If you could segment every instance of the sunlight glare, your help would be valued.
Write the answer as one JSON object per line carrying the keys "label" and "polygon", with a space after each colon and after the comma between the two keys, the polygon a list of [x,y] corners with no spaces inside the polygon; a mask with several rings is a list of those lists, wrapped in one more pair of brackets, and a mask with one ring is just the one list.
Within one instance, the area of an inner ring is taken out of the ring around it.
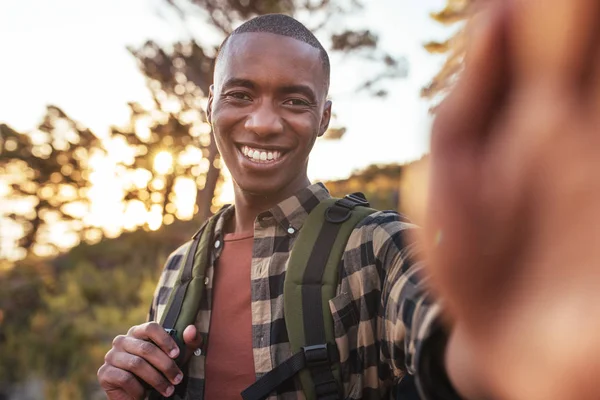
{"label": "sunlight glare", "polygon": [[165,183],[164,179],[158,177],[153,180],[152,181],[150,185],[152,189],[156,190],[160,190],[164,189],[165,185]]}
{"label": "sunlight glare", "polygon": [[124,227],[125,229],[130,231],[134,230],[138,227],[143,225],[146,221],[148,214],[147,210],[143,202],[137,200],[133,200],[128,202],[125,210]]}
{"label": "sunlight glare", "polygon": [[151,172],[145,169],[141,168],[137,168],[133,173],[132,175],[132,179],[134,184],[137,189],[142,189],[147,187],[148,183],[152,177],[152,176]]}
{"label": "sunlight glare", "polygon": [[9,186],[7,182],[3,180],[1,180],[0,183],[0,197],[6,197],[10,192],[11,191]]}
{"label": "sunlight glare", "polygon": [[162,175],[169,173],[172,169],[173,165],[173,156],[169,152],[165,151],[161,151],[155,156],[154,163],[153,167],[156,172]]}
{"label": "sunlight glare", "polygon": [[136,134],[140,139],[145,140],[149,140],[151,136],[150,123],[149,119],[147,118],[137,118],[134,129]]}
{"label": "sunlight glare", "polygon": [[123,182],[118,176],[117,172],[116,159],[98,155],[90,157],[90,163],[93,172],[90,174],[89,179],[92,185],[88,193],[91,201],[90,213],[85,216],[84,223],[93,226],[101,228],[110,237],[115,237],[120,233],[123,222],[124,203],[123,202],[124,195]]}
{"label": "sunlight glare", "polygon": [[157,205],[153,205],[151,208],[150,212],[147,217],[147,221],[149,229],[153,231],[157,230],[161,227],[162,223],[162,210],[161,206]]}
{"label": "sunlight glare", "polygon": [[196,165],[203,159],[203,155],[201,150],[196,146],[192,145],[188,145],[183,152],[179,153],[178,160],[179,164],[186,166]]}
{"label": "sunlight glare", "polygon": [[233,185],[231,175],[227,168],[222,168],[223,182],[220,187],[220,193],[217,199],[216,199],[219,205],[228,204],[232,203],[234,199]]}
{"label": "sunlight glare", "polygon": [[135,149],[127,143],[126,139],[123,136],[119,135],[114,138],[108,141],[108,143],[106,144],[108,152],[111,156],[111,160],[117,163],[122,163],[128,165],[133,164],[134,160],[135,153]]}
{"label": "sunlight glare", "polygon": [[176,208],[176,217],[181,220],[188,220],[192,218],[194,213],[194,208],[196,200],[197,190],[196,184],[192,179],[186,178],[177,178],[174,185],[174,189],[175,195],[174,204]]}

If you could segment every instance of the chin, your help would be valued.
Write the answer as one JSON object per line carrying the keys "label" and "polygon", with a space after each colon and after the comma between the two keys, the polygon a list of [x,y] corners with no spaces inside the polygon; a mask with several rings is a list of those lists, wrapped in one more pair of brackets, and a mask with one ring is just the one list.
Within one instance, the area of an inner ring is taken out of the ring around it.
{"label": "chin", "polygon": [[235,179],[235,177],[232,177],[234,181],[234,185],[238,187],[242,192],[256,196],[269,196],[280,193],[284,190],[285,185],[278,184],[278,179],[271,177],[257,177],[250,179]]}

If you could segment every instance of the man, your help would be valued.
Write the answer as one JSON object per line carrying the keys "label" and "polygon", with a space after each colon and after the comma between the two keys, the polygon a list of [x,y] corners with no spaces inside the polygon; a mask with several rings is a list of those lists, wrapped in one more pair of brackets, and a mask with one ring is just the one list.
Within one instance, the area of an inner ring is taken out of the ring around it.
{"label": "man", "polygon": [[[344,398],[389,398],[390,386],[415,373],[424,398],[456,399],[455,386],[464,398],[537,399],[597,399],[600,345],[596,332],[600,326],[598,292],[600,276],[597,271],[598,246],[589,246],[600,234],[597,118],[600,95],[597,33],[600,4],[583,0],[515,0],[511,2],[490,2],[475,23],[463,77],[440,109],[432,141],[432,179],[424,242],[435,295],[444,300],[443,307],[426,300],[415,246],[409,238],[410,226],[393,213],[380,212],[366,218],[351,235],[342,260],[339,293],[330,303],[341,362]],[[316,137],[325,132],[332,108],[327,96],[329,68],[325,52],[305,29],[286,18],[269,16],[244,25],[224,43],[215,71],[215,83],[210,95],[209,114],[219,149],[235,181],[235,207],[225,211],[217,226],[213,266],[207,272],[207,295],[197,321],[184,332],[189,362],[186,387],[189,399],[239,398],[240,390],[291,356],[282,315],[280,280],[297,233],[311,208],[328,195],[324,188],[310,184],[305,174],[308,157]],[[126,336],[117,337],[98,376],[110,400],[144,398],[144,381],[168,397],[184,376],[172,361],[179,350],[158,324],[152,322],[133,327]],[[151,309],[151,319],[159,319],[184,247],[170,256]],[[295,380],[273,393],[279,398],[303,398]],[[440,325],[442,316],[451,333],[449,340]],[[576,168],[576,180],[564,166]],[[190,355],[200,347],[200,356]]]}
{"label": "man", "polygon": [[[308,159],[316,139],[327,131],[332,105],[327,96],[329,85],[329,60],[326,52],[316,38],[296,20],[282,15],[267,15],[251,20],[236,30],[223,44],[217,60],[208,106],[208,115],[220,153],[232,176],[234,184],[235,206],[226,210],[215,227],[214,264],[207,271],[206,299],[202,304],[196,326],[190,326],[186,334],[191,351],[198,346],[194,336],[206,338],[201,355],[191,357],[189,371],[180,371],[168,357],[174,343],[156,323],[140,325],[116,339],[99,374],[101,383],[111,399],[142,398],[145,390],[136,377],[169,396],[185,372],[188,399],[219,399],[240,398],[241,391],[292,355],[283,318],[283,278],[290,252],[309,212],[329,194],[322,185],[311,185],[307,177]],[[413,369],[420,338],[428,328],[419,322],[432,312],[422,297],[413,247],[404,232],[410,227],[395,213],[379,212],[364,220],[350,237],[344,256],[338,295],[330,302],[341,361],[344,396],[351,399],[388,397],[393,383],[402,379],[408,368]],[[171,255],[160,282],[150,313],[150,320],[160,320],[187,244]],[[278,398],[302,398],[298,380],[292,380],[277,390]],[[405,306],[401,301],[402,291],[410,295]],[[410,330],[414,322],[423,332]]]}

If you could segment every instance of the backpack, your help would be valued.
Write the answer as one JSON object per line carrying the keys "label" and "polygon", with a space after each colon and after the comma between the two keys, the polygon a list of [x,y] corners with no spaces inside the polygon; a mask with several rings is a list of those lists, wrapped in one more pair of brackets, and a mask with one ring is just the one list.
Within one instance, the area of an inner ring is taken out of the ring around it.
{"label": "backpack", "polygon": [[[328,301],[335,296],[339,277],[339,266],[348,238],[357,224],[376,210],[372,209],[362,193],[354,193],[339,199],[332,198],[321,201],[309,214],[292,249],[284,283],[284,315],[293,356],[263,376],[240,394],[244,400],[259,400],[267,398],[279,385],[298,374],[306,400],[336,400],[341,398],[342,392],[339,356],[335,342],[333,323]],[[219,213],[208,219],[192,238],[192,242],[184,258],[184,265],[170,296],[160,323],[180,347],[180,357],[175,361],[181,366],[185,346],[182,335],[185,327],[195,322],[204,288],[205,271],[208,264],[213,240],[214,226],[224,208]],[[149,399],[164,399],[159,393],[153,391]]]}

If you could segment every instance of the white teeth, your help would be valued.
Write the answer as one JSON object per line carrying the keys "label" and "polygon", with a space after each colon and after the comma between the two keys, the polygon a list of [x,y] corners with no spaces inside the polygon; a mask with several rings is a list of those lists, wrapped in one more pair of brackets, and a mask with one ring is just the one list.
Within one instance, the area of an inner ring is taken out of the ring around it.
{"label": "white teeth", "polygon": [[279,159],[282,155],[280,151],[270,151],[262,149],[257,149],[251,148],[247,146],[242,146],[241,151],[245,156],[255,162],[263,163],[271,161],[275,161]]}

